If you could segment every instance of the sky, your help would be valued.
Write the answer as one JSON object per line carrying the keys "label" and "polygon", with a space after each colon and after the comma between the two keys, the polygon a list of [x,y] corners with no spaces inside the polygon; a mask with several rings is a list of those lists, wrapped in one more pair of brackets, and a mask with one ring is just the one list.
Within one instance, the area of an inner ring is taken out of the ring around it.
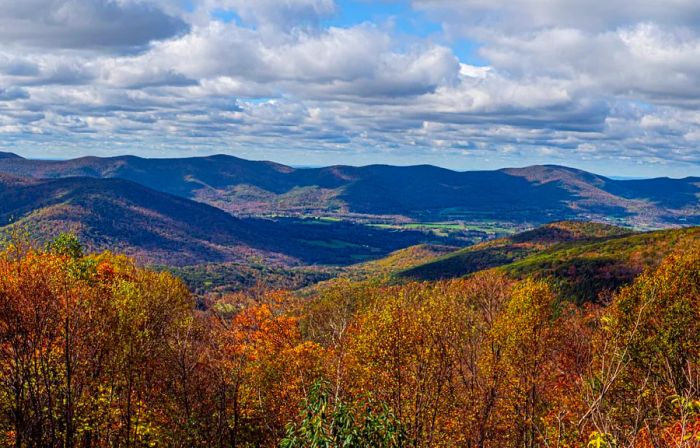
{"label": "sky", "polygon": [[148,157],[180,157],[225,153],[256,160],[271,160],[296,166],[387,163],[402,165],[429,163],[457,170],[487,169],[548,163],[577,167],[602,174],[635,177],[700,175],[700,1],[691,0],[283,0],[0,0],[0,151],[11,151],[27,157],[51,159],[132,154]]}

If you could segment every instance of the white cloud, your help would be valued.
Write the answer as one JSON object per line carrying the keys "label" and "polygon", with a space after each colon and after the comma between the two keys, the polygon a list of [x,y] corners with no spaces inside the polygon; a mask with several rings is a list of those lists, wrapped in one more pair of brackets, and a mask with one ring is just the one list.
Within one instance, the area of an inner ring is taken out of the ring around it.
{"label": "white cloud", "polygon": [[[700,119],[695,111],[700,102],[700,31],[697,27],[700,8],[696,1],[675,0],[673,5],[643,0],[626,9],[620,0],[470,0],[414,1],[415,8],[442,21],[445,35],[402,40],[389,24],[323,25],[339,9],[332,0],[199,0],[192,10],[182,10],[177,0],[28,0],[24,4],[0,0],[0,131],[4,134],[0,149],[62,150],[61,155],[136,152],[155,155],[186,154],[194,151],[221,152],[230,148],[255,159],[279,152],[282,161],[310,151],[317,160],[362,160],[372,154],[381,160],[450,161],[463,168],[476,161],[502,165],[547,162],[583,165],[597,161],[656,161],[663,157],[686,168],[699,162]],[[478,39],[484,67],[461,62],[449,46],[458,35]]]}
{"label": "white cloud", "polygon": [[600,32],[644,22],[652,22],[663,25],[697,27],[700,23],[700,4],[695,0],[636,0],[632,3],[628,0],[413,0],[414,6],[435,16],[442,20],[452,33],[470,35],[476,31],[483,32],[488,26],[511,33],[544,28],[572,28],[595,32]]}
{"label": "white cloud", "polygon": [[202,85],[226,83],[230,94],[246,95],[259,89],[250,86],[268,85],[268,90],[303,97],[386,97],[424,94],[434,91],[438,86],[456,82],[460,65],[449,49],[432,45],[399,52],[394,49],[394,43],[389,35],[374,26],[365,25],[349,28],[332,28],[317,32],[299,32],[288,35],[283,41],[271,43],[258,32],[231,24],[211,22],[207,26],[196,28],[184,37],[155,44],[150,51],[141,55],[107,59],[102,64],[102,79],[108,84],[118,86],[171,85],[186,84],[191,80],[199,80]]}
{"label": "white cloud", "polygon": [[163,11],[156,3],[132,0],[0,0],[0,41],[11,44],[26,45],[43,48],[93,48],[126,49],[143,46],[154,40],[165,39],[186,31],[187,27],[185,22]]}
{"label": "white cloud", "polygon": [[593,34],[574,29],[545,29],[532,32],[527,35],[507,36],[493,40],[483,48],[482,53],[494,66],[507,71],[522,80],[535,76],[547,76],[570,82],[573,88],[599,95],[619,95],[661,104],[694,105],[700,101],[700,85],[696,81],[700,75],[700,36],[675,30],[667,30],[650,23],[642,23],[634,26]]}

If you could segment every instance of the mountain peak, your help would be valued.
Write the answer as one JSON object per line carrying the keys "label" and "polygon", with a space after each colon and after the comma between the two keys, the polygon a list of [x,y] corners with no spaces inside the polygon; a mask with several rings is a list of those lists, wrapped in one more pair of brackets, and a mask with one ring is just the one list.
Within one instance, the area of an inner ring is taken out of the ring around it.
{"label": "mountain peak", "polygon": [[602,185],[608,179],[602,176],[575,168],[557,165],[534,165],[520,168],[506,168],[501,171],[513,176],[522,177],[532,182],[545,183],[555,181],[562,181],[566,183],[572,182],[579,183],[585,183],[598,186]]}
{"label": "mountain peak", "polygon": [[8,152],[0,152],[0,159],[22,159],[22,157],[14,153]]}

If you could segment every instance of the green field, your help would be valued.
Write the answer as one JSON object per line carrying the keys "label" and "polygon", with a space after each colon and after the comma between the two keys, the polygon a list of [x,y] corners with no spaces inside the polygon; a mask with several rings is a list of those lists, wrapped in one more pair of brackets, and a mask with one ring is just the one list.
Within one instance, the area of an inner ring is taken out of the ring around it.
{"label": "green field", "polygon": [[436,234],[440,235],[444,235],[450,232],[482,232],[490,236],[503,236],[513,234],[522,229],[520,229],[515,226],[510,226],[506,223],[494,221],[486,221],[459,222],[449,221],[447,222],[420,222],[401,224],[368,224],[369,226],[384,229],[409,230],[418,230],[431,231]]}

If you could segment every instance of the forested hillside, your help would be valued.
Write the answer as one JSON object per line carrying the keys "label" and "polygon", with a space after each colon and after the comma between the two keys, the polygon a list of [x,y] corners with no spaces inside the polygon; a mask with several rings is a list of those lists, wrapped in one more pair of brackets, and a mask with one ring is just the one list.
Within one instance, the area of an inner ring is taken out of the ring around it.
{"label": "forested hillside", "polygon": [[[43,247],[16,233],[0,252],[0,446],[109,446],[454,447],[693,447],[700,441],[700,328],[700,247],[695,239],[684,239],[659,259],[640,259],[641,273],[603,302],[595,301],[597,290],[578,305],[559,294],[555,272],[533,262],[514,273],[490,268],[459,279],[389,285],[369,280],[337,280],[309,296],[261,289],[213,296],[197,305],[182,282],[170,274],[139,268],[130,258],[106,252],[87,255],[75,237],[65,234]],[[622,237],[611,227],[597,236],[617,244],[627,238],[660,238],[651,233]],[[395,254],[398,268],[410,262],[410,254]],[[420,248],[415,254],[440,255]],[[551,235],[551,228],[529,235]],[[578,247],[599,244],[585,240]]]}
{"label": "forested hillside", "polygon": [[47,240],[65,231],[74,232],[92,250],[115,249],[133,256],[143,263],[182,266],[209,263],[234,262],[247,264],[264,262],[274,266],[295,266],[303,264],[329,264],[346,265],[369,259],[380,258],[395,250],[429,241],[465,245],[470,239],[449,235],[440,236],[413,229],[400,230],[389,228],[369,227],[349,222],[332,222],[313,219],[280,218],[276,219],[237,218],[217,208],[177,196],[160,192],[127,180],[89,178],[33,179],[0,174],[0,229],[18,225],[31,231],[35,238]]}
{"label": "forested hillside", "polygon": [[569,300],[580,302],[591,300],[606,300],[607,294],[630,282],[646,268],[657,266],[664,256],[679,248],[691,247],[700,243],[700,231],[696,227],[649,232],[634,232],[628,229],[586,222],[557,222],[529,231],[465,248],[394,272],[397,279],[428,280],[457,278],[487,269],[495,269],[517,279],[531,277],[550,278],[556,286],[558,293]]}
{"label": "forested hillside", "polygon": [[428,165],[402,167],[384,165],[295,168],[270,162],[251,161],[224,155],[175,159],[148,159],[131,156],[103,158],[93,157],[56,161],[32,160],[8,154],[0,159],[0,173],[40,179],[74,177],[115,178],[133,181],[154,190],[206,203],[240,217],[281,215],[294,218],[310,214],[350,220],[399,223],[410,222],[468,222],[499,221],[504,223],[536,225],[563,219],[591,219],[614,222],[640,227],[666,227],[700,222],[698,203],[700,179],[691,177],[679,179],[616,180],[568,167],[549,165],[491,171],[473,171],[459,172]]}
{"label": "forested hillside", "polygon": [[632,230],[609,225],[576,221],[563,221],[548,224],[529,231],[467,247],[407,269],[399,273],[400,276],[423,280],[432,280],[458,277],[489,268],[501,266],[520,260],[537,253],[569,243],[575,246],[582,242],[599,241],[633,233]]}

